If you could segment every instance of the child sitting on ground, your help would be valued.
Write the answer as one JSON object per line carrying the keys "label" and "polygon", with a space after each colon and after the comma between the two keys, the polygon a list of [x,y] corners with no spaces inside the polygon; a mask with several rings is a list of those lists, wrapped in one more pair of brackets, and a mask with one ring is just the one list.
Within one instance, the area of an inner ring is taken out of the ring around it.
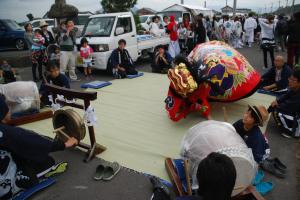
{"label": "child sitting on ground", "polygon": [[86,38],[82,38],[81,41],[80,55],[83,60],[84,73],[86,78],[87,79],[92,78],[91,73],[92,75],[92,68],[91,70],[92,62],[92,56],[93,50],[88,44],[88,42]]}
{"label": "child sitting on ground", "polygon": [[3,62],[0,68],[1,72],[0,71],[0,75],[4,80],[5,85],[6,83],[15,82],[16,80],[15,76],[16,72],[16,70],[10,66],[6,60],[3,60]]}
{"label": "child sitting on ground", "polygon": [[257,163],[261,163],[263,160],[267,158],[270,153],[269,145],[268,144],[266,140],[259,127],[260,126],[262,127],[264,123],[268,118],[269,113],[268,113],[267,109],[263,106],[251,106],[249,105],[248,109],[244,115],[243,119],[239,120],[233,124],[234,128],[235,128],[237,133],[243,138],[248,147],[252,149],[252,151],[254,158]]}
{"label": "child sitting on ground", "polygon": [[57,45],[54,49],[54,53],[53,51],[50,56],[50,60],[51,62],[55,62],[60,63],[60,49]]}
{"label": "child sitting on ground", "polygon": [[44,105],[49,105],[51,104],[48,97],[49,94],[45,88],[45,85],[46,83],[51,84],[62,87],[69,88],[70,88],[69,80],[68,79],[64,74],[60,73],[60,71],[58,63],[54,62],[50,62],[49,66],[48,67],[48,71],[49,75],[45,78],[47,79],[45,81],[44,79],[40,87],[40,93],[41,103]]}

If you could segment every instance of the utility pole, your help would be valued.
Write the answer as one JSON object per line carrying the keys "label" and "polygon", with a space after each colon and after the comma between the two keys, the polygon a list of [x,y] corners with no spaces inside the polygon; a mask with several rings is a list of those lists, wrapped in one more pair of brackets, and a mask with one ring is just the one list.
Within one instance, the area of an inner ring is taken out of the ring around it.
{"label": "utility pole", "polygon": [[286,0],[286,7],[288,7],[288,0]]}
{"label": "utility pole", "polygon": [[295,0],[293,0],[292,3],[291,11],[292,15],[294,14],[294,10]]}
{"label": "utility pole", "polygon": [[184,4],[184,0],[181,0],[181,4]]}
{"label": "utility pole", "polygon": [[273,11],[273,1],[271,4],[271,14]]}
{"label": "utility pole", "polygon": [[281,1],[279,0],[279,9],[281,6]]}
{"label": "utility pole", "polygon": [[204,1],[204,8],[206,8],[206,1]]}
{"label": "utility pole", "polygon": [[267,13],[267,6],[265,4],[265,12],[263,13]]}
{"label": "utility pole", "polygon": [[237,0],[234,0],[233,7],[233,17],[235,17],[236,13]]}

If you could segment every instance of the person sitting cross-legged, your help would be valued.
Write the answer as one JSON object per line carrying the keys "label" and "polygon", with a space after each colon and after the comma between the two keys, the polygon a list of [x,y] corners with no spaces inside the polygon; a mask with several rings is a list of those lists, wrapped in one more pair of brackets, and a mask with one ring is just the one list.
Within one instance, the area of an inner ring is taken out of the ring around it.
{"label": "person sitting cross-legged", "polygon": [[57,62],[50,62],[48,68],[48,74],[49,74],[42,83],[39,90],[40,94],[41,101],[42,105],[50,105],[49,99],[48,96],[49,94],[46,89],[45,86],[46,83],[55,85],[61,87],[70,88],[70,84],[68,78],[64,74],[60,72],[60,70],[59,66]]}
{"label": "person sitting cross-legged", "polygon": [[127,75],[135,75],[139,73],[135,70],[135,67],[133,63],[133,61],[127,50],[125,49],[126,45],[126,41],[124,39],[120,39],[118,43],[118,48],[113,51],[109,60],[110,64],[111,69],[112,67],[112,72],[115,78],[121,79],[127,77]]}
{"label": "person sitting cross-legged", "polygon": [[288,87],[289,89],[287,93],[279,97],[273,102],[272,103],[268,109],[268,111],[272,114],[277,125],[280,129],[282,132],[282,136],[286,137],[290,137],[292,136],[296,137],[300,137],[300,81],[300,69],[295,69],[290,77],[289,76],[288,83]]}
{"label": "person sitting cross-legged", "polygon": [[16,80],[15,76],[16,72],[16,69],[12,68],[5,59],[4,61],[3,59],[3,62],[1,66],[0,67],[0,77],[3,77],[4,81],[4,83],[6,83],[15,82]]}
{"label": "person sitting cross-legged", "polygon": [[152,72],[161,73],[167,73],[168,69],[170,69],[172,66],[172,58],[170,54],[165,50],[164,46],[160,45],[155,53],[152,65],[151,66],[152,68]]}
{"label": "person sitting cross-legged", "polygon": [[276,56],[274,63],[275,66],[273,67],[267,72],[262,76],[261,87],[264,90],[273,92],[276,94],[282,94],[286,92],[287,92],[288,83],[288,79],[292,73],[292,71],[289,66],[285,63],[283,56]]}

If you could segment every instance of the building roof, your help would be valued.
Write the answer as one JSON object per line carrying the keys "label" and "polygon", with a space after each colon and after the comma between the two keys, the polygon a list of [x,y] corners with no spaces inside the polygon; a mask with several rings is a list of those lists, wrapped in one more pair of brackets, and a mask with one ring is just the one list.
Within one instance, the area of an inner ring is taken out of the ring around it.
{"label": "building roof", "polygon": [[195,10],[199,10],[212,11],[212,9],[203,7],[201,6],[194,5],[180,4],[175,4],[173,5],[168,7],[163,10],[163,11],[169,9],[173,7],[180,6],[188,9]]}
{"label": "building roof", "polygon": [[221,7],[221,11],[223,9],[233,9],[233,8],[227,5],[228,6],[226,6],[222,8]]}
{"label": "building roof", "polygon": [[142,10],[146,10],[153,13],[154,13],[158,12],[152,9],[147,7],[144,7],[137,10],[137,12],[138,12]]}

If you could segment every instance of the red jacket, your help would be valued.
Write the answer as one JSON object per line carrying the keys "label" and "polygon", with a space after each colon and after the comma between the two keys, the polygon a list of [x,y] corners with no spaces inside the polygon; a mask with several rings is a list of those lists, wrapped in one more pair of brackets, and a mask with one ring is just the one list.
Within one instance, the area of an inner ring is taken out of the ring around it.
{"label": "red jacket", "polygon": [[170,37],[171,41],[176,41],[178,40],[177,25],[175,21],[175,17],[173,16],[170,17],[170,22],[167,27],[167,29],[168,29],[170,33]]}

